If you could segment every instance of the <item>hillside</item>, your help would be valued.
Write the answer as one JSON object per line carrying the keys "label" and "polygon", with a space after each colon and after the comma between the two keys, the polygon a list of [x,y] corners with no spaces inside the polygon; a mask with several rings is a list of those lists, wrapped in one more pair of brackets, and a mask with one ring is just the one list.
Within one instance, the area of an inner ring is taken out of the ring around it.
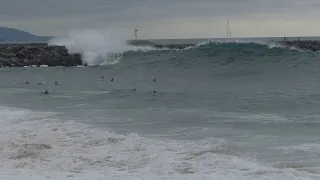
{"label": "hillside", "polygon": [[5,42],[46,42],[53,37],[45,36],[37,36],[27,32],[11,28],[4,27],[0,27],[0,41]]}

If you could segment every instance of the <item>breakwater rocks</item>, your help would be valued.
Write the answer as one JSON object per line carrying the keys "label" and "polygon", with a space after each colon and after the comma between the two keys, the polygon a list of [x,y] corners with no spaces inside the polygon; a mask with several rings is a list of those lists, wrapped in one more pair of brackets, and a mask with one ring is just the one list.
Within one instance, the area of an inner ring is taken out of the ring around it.
{"label": "breakwater rocks", "polygon": [[0,44],[0,67],[12,67],[35,66],[39,66],[43,65],[54,66],[73,66],[82,65],[82,62],[80,54],[69,54],[67,49],[63,46],[50,46],[47,44],[40,44],[37,43],[33,44]]}
{"label": "breakwater rocks", "polygon": [[141,46],[151,46],[155,44],[147,40],[128,40],[127,43],[128,45]]}
{"label": "breakwater rocks", "polygon": [[129,45],[138,46],[149,46],[161,49],[163,48],[174,49],[186,49],[184,48],[195,46],[195,44],[160,44],[152,43],[151,41],[147,40],[131,40],[127,41],[128,46]]}
{"label": "breakwater rocks", "polygon": [[158,44],[160,45],[153,45],[153,47],[161,49],[163,48],[176,49],[180,49],[178,50],[184,49],[188,47],[193,47],[196,45],[194,44],[172,44],[162,45]]}
{"label": "breakwater rocks", "polygon": [[294,40],[296,41],[279,41],[277,42],[288,47],[292,47],[302,50],[306,50],[314,52],[320,51],[320,41],[302,40],[304,41],[298,40]]}

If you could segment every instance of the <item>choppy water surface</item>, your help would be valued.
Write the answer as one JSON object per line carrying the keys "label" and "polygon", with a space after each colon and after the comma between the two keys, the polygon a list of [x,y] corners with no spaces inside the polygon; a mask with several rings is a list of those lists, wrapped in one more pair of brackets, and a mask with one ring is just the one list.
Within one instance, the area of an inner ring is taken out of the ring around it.
{"label": "choppy water surface", "polygon": [[[180,50],[169,49],[141,51],[126,51],[119,62],[104,66],[76,68],[13,68],[0,70],[0,120],[2,127],[0,131],[0,157],[2,161],[0,168],[0,178],[5,179],[17,178],[22,179],[65,179],[69,178],[80,179],[184,179],[300,179],[319,179],[320,153],[319,131],[320,115],[319,107],[320,101],[319,54],[280,47],[271,44],[253,43],[203,43],[197,47]],[[42,94],[46,90],[50,91],[49,95]],[[54,81],[58,81],[59,85],[54,85]]]}

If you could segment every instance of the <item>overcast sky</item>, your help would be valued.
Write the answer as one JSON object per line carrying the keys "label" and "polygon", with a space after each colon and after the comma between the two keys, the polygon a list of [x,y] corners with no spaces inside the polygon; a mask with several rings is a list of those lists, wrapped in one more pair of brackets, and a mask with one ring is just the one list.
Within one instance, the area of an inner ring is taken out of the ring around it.
{"label": "overcast sky", "polygon": [[320,0],[1,0],[0,13],[0,26],[6,26],[25,30],[38,35],[53,35],[57,36],[67,34],[70,29],[81,29],[94,28],[98,29],[115,28],[121,28],[131,33],[133,28],[139,28],[139,37],[144,38],[163,38],[226,37],[226,22],[229,18],[233,36],[241,37],[272,36],[312,36],[319,35],[320,29]]}

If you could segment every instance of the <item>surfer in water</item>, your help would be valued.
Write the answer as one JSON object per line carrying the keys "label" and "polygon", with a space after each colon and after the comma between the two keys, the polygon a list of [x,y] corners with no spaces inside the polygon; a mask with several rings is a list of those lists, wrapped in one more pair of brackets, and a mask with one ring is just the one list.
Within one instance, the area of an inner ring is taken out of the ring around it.
{"label": "surfer in water", "polygon": [[28,82],[27,80],[25,84],[29,84],[29,80]]}
{"label": "surfer in water", "polygon": [[112,83],[114,80],[114,78],[112,78],[111,81]]}
{"label": "surfer in water", "polygon": [[154,77],[153,82],[156,82],[156,79]]}
{"label": "surfer in water", "polygon": [[57,81],[55,81],[55,85],[59,85]]}
{"label": "surfer in water", "polygon": [[47,91],[47,90],[43,93],[47,95],[50,93]]}

